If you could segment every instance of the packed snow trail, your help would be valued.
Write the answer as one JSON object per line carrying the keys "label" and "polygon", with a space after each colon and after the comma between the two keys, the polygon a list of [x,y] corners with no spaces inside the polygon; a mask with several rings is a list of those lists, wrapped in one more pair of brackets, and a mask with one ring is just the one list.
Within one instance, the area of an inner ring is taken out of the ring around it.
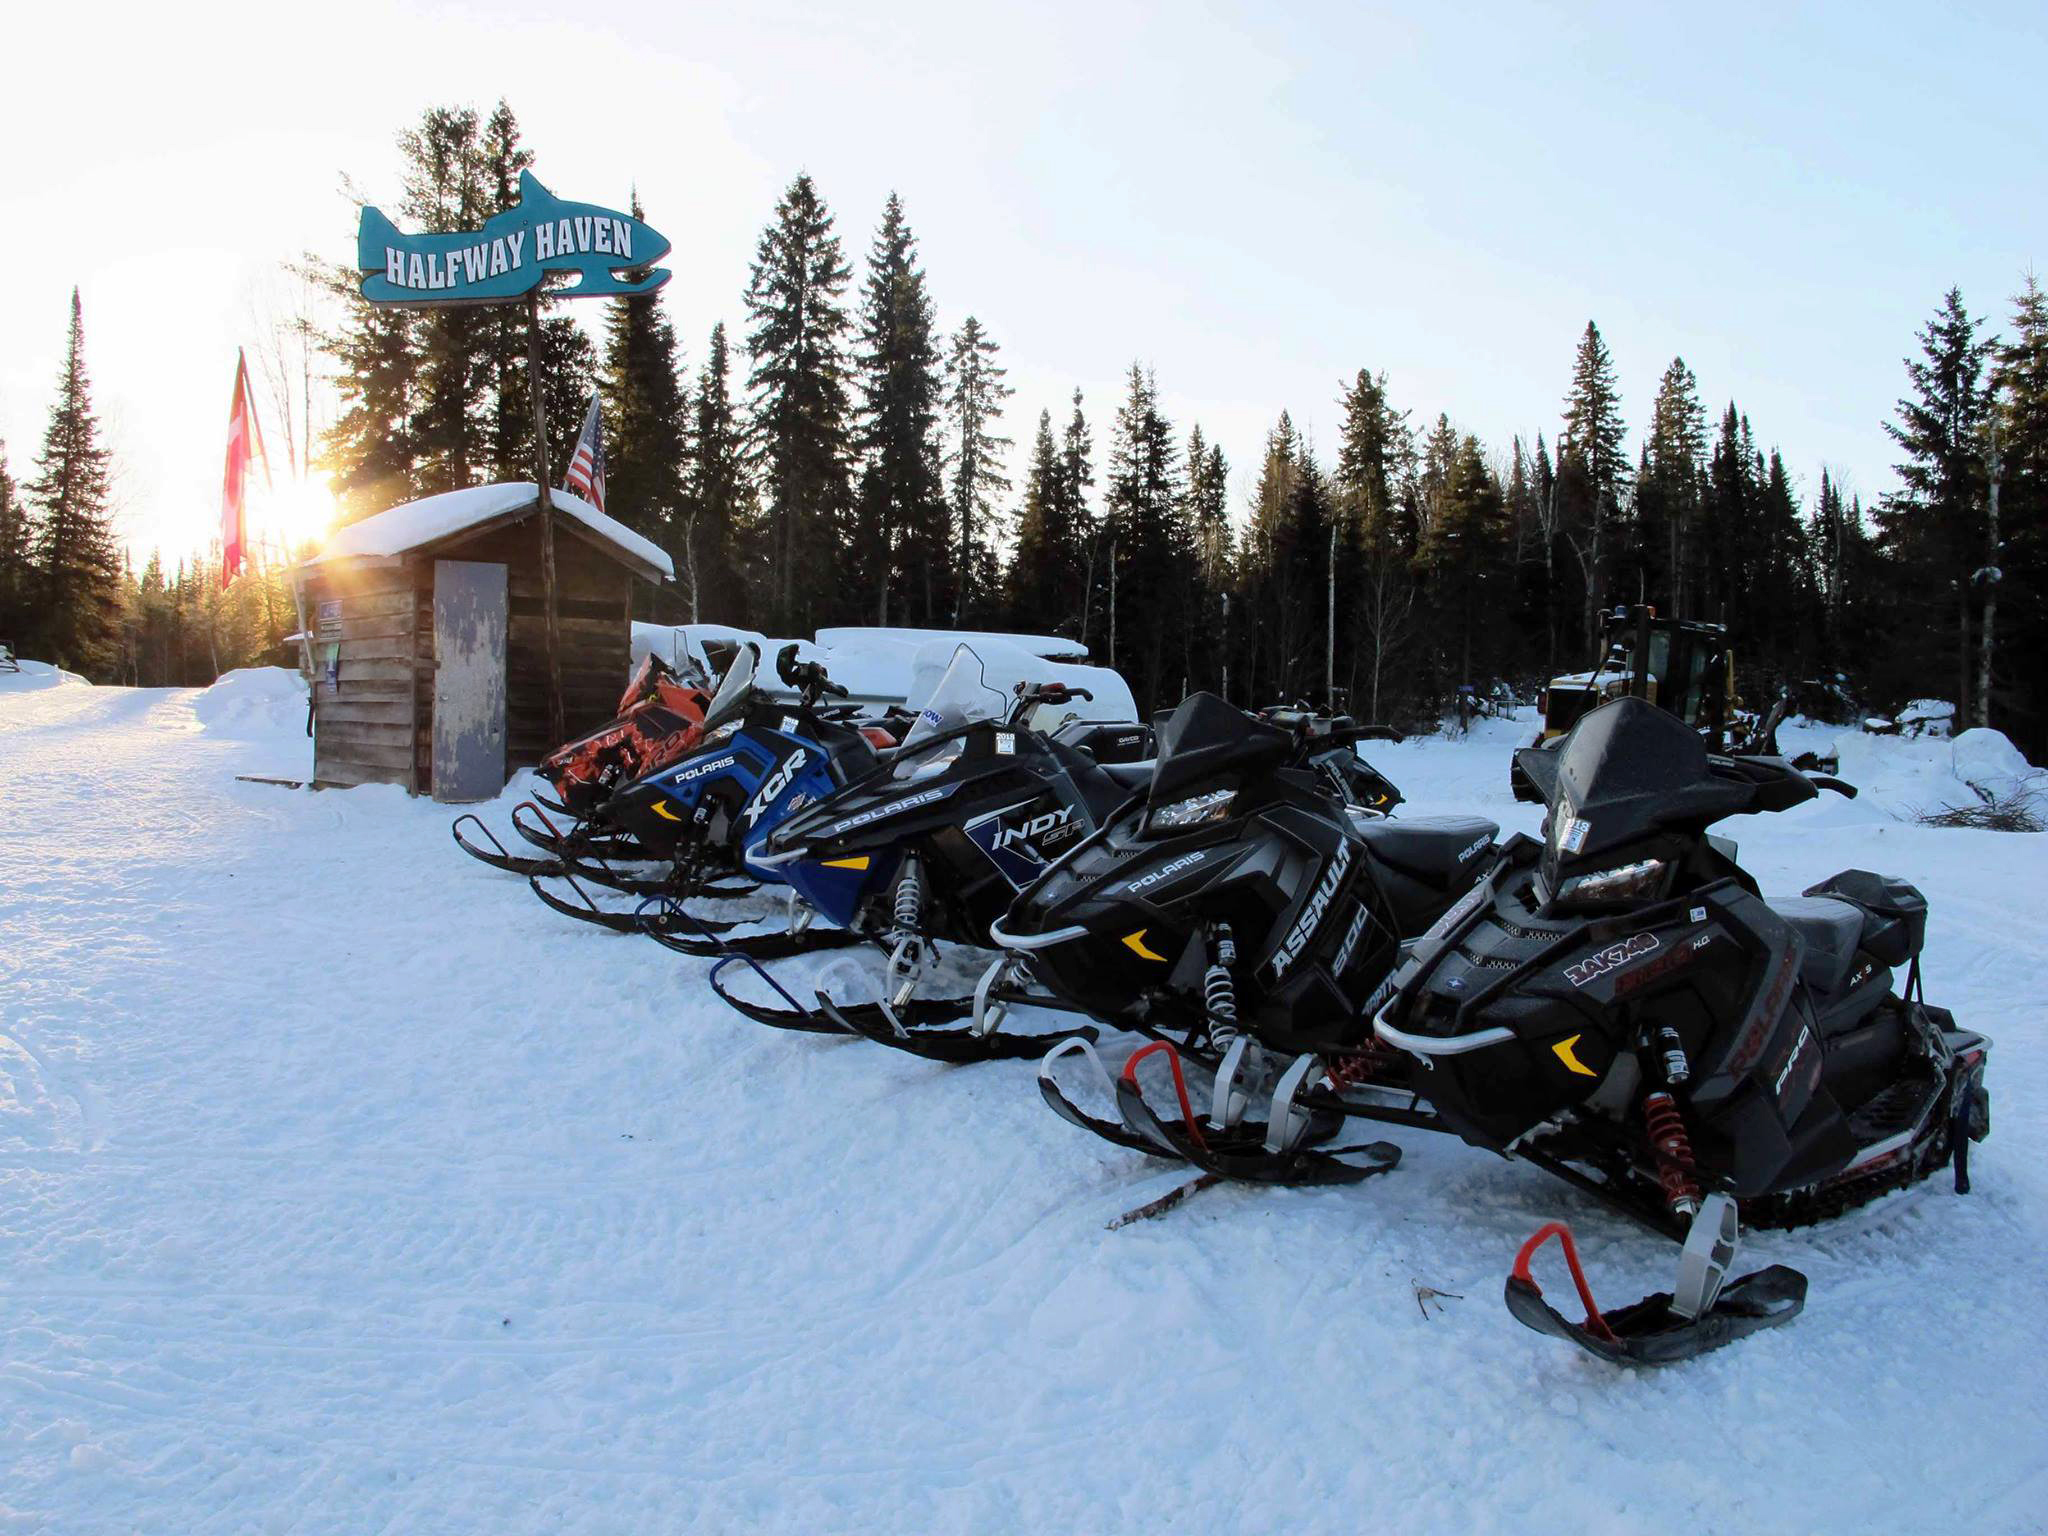
{"label": "packed snow trail", "polygon": [[[234,782],[233,773],[303,769],[302,705],[233,709],[209,695],[52,687],[0,697],[0,1532],[360,1532],[1773,1531],[2040,1530],[2048,1493],[2041,1256],[2048,1246],[2041,986],[2048,949],[2048,838],[1917,828],[1839,801],[1731,829],[1768,889],[1791,890],[1858,863],[1915,880],[1932,900],[1928,995],[1993,1037],[1994,1133],[1973,1158],[1973,1196],[1937,1180],[1820,1229],[1752,1238],[1740,1269],[1785,1261],[1811,1275],[1809,1311],[1791,1326],[1674,1370],[1626,1375],[1515,1326],[1499,1299],[1515,1246],[1546,1216],[1573,1221],[1607,1305],[1668,1286],[1671,1255],[1532,1170],[1413,1133],[1401,1168],[1359,1190],[1211,1189],[1163,1218],[1106,1234],[1103,1223],[1184,1177],[1069,1128],[1041,1107],[1028,1062],[949,1070],[870,1046],[776,1034],[729,1014],[704,988],[705,963],[561,920],[448,841],[449,810],[380,788],[313,794]],[[1471,808],[1526,829],[1536,816],[1506,800],[1504,734],[1375,750],[1418,814]]]}

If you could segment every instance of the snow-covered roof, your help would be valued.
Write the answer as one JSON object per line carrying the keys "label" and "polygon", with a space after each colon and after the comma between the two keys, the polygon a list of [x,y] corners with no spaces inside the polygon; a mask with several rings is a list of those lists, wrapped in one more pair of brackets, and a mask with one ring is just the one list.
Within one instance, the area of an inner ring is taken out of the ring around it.
{"label": "snow-covered roof", "polygon": [[[308,565],[349,558],[395,556],[438,542],[512,512],[539,504],[536,483],[517,481],[463,488],[392,507],[337,530]],[[553,506],[605,542],[670,579],[675,575],[671,558],[657,546],[575,494],[557,488],[551,492]]]}
{"label": "snow-covered roof", "polygon": [[880,644],[898,644],[910,653],[927,644],[939,642],[974,643],[995,640],[1017,650],[1041,657],[1084,662],[1089,654],[1086,646],[1064,637],[1024,633],[873,626],[823,628],[816,632],[816,644],[829,650],[851,642],[871,649]]}

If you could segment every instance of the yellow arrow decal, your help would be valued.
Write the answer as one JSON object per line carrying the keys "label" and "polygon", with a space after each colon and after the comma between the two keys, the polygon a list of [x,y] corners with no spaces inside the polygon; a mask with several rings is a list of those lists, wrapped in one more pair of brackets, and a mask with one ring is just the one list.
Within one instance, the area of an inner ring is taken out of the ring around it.
{"label": "yellow arrow decal", "polygon": [[822,867],[853,870],[864,870],[870,867],[871,857],[866,855],[821,861]]}
{"label": "yellow arrow decal", "polygon": [[1144,942],[1145,934],[1150,930],[1141,929],[1123,938],[1122,942],[1142,958],[1164,963],[1168,958],[1151,950]]}
{"label": "yellow arrow decal", "polygon": [[1570,1071],[1577,1075],[1598,1076],[1596,1072],[1577,1059],[1574,1048],[1581,1038],[1581,1034],[1575,1034],[1553,1045],[1553,1052]]}
{"label": "yellow arrow decal", "polygon": [[664,802],[658,800],[651,803],[651,807],[655,814],[672,822],[681,822],[682,818],[676,815]]}

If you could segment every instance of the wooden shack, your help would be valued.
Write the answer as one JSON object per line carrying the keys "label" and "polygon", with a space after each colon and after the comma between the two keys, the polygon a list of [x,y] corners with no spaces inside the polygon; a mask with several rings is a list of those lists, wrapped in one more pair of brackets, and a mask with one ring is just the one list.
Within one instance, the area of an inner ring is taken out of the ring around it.
{"label": "wooden shack", "polygon": [[[393,783],[448,801],[495,796],[512,770],[536,764],[558,742],[551,727],[542,501],[533,482],[516,482],[468,488],[400,505],[342,528],[297,573],[313,692],[315,786]],[[552,491],[556,632],[564,740],[612,717],[629,672],[633,578],[657,583],[673,578],[672,563],[659,548],[569,492]]]}

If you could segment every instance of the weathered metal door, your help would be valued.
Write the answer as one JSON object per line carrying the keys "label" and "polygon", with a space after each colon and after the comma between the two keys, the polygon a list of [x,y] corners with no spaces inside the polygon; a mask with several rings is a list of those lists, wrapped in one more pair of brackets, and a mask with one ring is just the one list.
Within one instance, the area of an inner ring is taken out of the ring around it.
{"label": "weathered metal door", "polygon": [[506,783],[507,731],[507,567],[501,563],[436,561],[434,600],[435,659],[433,714],[432,793],[436,801],[463,802],[495,798]]}

